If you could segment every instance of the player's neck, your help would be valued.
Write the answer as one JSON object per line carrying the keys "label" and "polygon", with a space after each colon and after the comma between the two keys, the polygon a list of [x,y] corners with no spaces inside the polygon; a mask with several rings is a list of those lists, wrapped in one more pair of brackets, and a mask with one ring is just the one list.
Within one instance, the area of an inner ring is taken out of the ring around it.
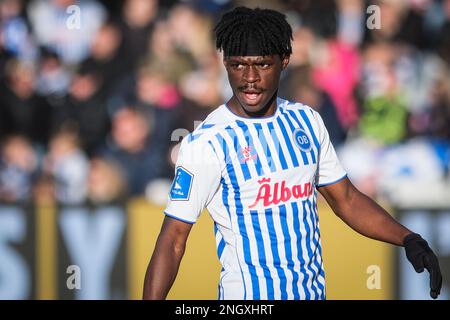
{"label": "player's neck", "polygon": [[240,117],[245,118],[265,118],[272,117],[275,113],[277,109],[277,90],[271,98],[262,109],[256,112],[251,112],[245,109],[234,95],[226,104],[226,105],[231,112]]}

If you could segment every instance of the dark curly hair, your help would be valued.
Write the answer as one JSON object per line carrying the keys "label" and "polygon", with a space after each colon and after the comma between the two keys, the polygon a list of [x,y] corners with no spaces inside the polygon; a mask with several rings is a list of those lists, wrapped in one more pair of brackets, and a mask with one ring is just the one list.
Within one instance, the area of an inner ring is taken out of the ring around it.
{"label": "dark curly hair", "polygon": [[284,14],[270,9],[264,9],[258,8],[252,9],[245,7],[238,7],[233,10],[224,14],[216,26],[214,30],[216,38],[216,47],[219,51],[223,51],[225,56],[269,55],[278,54],[281,56],[289,55],[293,52],[291,43],[292,37],[292,29],[288,22]]}

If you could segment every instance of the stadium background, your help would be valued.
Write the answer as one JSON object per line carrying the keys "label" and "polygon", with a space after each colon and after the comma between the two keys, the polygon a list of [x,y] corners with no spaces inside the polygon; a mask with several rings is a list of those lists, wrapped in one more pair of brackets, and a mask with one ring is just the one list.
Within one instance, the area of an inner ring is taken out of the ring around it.
{"label": "stadium background", "polygon": [[[350,179],[363,191],[373,197],[405,224],[424,236],[439,255],[445,283],[440,299],[449,299],[450,258],[450,0],[400,0],[366,1],[359,0],[269,1],[194,0],[188,1],[148,0],[103,1],[94,0],[0,0],[0,299],[140,299],[145,270],[163,217],[162,212],[171,180],[179,141],[230,95],[220,55],[215,52],[211,30],[223,11],[241,4],[279,9],[286,13],[294,29],[294,51],[289,68],[282,77],[279,95],[311,105],[320,112]],[[358,235],[335,217],[323,201],[319,207],[328,299],[429,299],[427,274],[416,274],[399,249]],[[206,211],[191,233],[186,254],[169,299],[216,299],[220,267],[215,254],[212,222]],[[81,289],[69,288],[74,274],[71,266],[78,266],[81,276]],[[380,271],[380,286],[375,288],[374,271]]]}

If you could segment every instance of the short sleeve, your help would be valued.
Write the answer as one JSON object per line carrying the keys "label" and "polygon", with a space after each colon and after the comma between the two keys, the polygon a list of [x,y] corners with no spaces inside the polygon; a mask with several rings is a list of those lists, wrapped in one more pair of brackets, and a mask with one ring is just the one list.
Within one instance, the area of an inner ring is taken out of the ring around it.
{"label": "short sleeve", "polygon": [[334,148],[330,140],[329,134],[321,117],[316,111],[315,116],[317,120],[318,124],[320,149],[320,157],[318,170],[317,183],[317,187],[320,187],[333,184],[341,180],[347,176],[346,172],[343,168],[338,158]]}
{"label": "short sleeve", "polygon": [[196,222],[200,214],[211,200],[217,191],[220,183],[221,173],[219,160],[210,144],[204,140],[189,141],[186,137],[182,142],[177,160],[174,179],[172,183],[168,198],[168,202],[164,213],[168,216],[192,224]]}

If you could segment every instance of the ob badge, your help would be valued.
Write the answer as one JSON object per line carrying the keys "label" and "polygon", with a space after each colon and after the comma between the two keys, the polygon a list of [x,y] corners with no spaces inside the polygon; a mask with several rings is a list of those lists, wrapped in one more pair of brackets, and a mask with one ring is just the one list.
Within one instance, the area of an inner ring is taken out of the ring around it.
{"label": "ob badge", "polygon": [[170,199],[177,201],[185,201],[189,200],[190,193],[192,185],[193,178],[193,174],[188,171],[181,166],[177,168],[175,177],[171,187],[170,194]]}
{"label": "ob badge", "polygon": [[309,138],[305,131],[301,128],[297,128],[293,133],[293,137],[297,146],[304,152],[308,152],[311,151],[312,146]]}

